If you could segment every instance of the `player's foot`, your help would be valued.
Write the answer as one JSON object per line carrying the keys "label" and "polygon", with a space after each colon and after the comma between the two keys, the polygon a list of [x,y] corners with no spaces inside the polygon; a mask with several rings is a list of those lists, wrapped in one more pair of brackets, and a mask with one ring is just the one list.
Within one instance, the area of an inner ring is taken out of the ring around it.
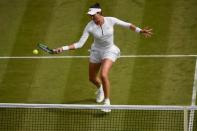
{"label": "player's foot", "polygon": [[98,90],[97,90],[96,94],[97,94],[96,98],[96,102],[99,103],[101,103],[104,99],[104,94],[102,84]]}
{"label": "player's foot", "polygon": [[[104,106],[110,106],[110,100],[109,99],[105,99],[104,102]],[[111,112],[111,109],[106,109],[108,108],[104,109],[106,108],[102,109],[101,110],[101,111],[105,112],[108,113],[106,112]]]}

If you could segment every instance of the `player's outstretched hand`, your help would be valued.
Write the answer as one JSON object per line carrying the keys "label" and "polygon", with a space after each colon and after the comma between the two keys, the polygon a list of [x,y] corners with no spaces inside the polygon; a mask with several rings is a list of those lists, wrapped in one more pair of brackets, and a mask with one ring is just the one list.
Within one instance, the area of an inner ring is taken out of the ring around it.
{"label": "player's outstretched hand", "polygon": [[153,35],[152,31],[154,30],[148,27],[146,27],[142,29],[140,33],[146,38],[151,37]]}
{"label": "player's outstretched hand", "polygon": [[62,53],[63,52],[63,48],[62,47],[58,47],[60,48],[53,49],[53,52],[56,54]]}

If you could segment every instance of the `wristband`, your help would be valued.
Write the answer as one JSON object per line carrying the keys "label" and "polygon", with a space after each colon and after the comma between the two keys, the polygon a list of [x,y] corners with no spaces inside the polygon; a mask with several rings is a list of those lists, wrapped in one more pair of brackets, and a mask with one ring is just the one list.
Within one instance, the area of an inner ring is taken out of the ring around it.
{"label": "wristband", "polygon": [[135,31],[136,33],[140,33],[142,29],[141,29],[138,27],[136,27]]}
{"label": "wristband", "polygon": [[62,47],[64,51],[67,50],[69,50],[69,46],[64,46]]}

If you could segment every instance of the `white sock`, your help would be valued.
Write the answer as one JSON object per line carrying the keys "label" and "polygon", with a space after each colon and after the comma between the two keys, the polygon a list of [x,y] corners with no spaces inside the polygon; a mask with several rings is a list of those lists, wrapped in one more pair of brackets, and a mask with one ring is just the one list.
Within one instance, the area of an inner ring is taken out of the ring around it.
{"label": "white sock", "polygon": [[103,88],[102,83],[99,88],[99,91],[102,92],[103,92]]}
{"label": "white sock", "polygon": [[110,103],[110,99],[109,98],[105,98],[104,102],[107,103],[111,104]]}

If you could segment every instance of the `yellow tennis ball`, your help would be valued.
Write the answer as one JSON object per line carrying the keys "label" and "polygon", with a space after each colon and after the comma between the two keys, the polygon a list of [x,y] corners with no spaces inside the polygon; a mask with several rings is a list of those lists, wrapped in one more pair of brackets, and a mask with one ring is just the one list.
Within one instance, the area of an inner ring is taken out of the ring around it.
{"label": "yellow tennis ball", "polygon": [[39,52],[37,49],[34,49],[33,52],[33,54],[37,55]]}

